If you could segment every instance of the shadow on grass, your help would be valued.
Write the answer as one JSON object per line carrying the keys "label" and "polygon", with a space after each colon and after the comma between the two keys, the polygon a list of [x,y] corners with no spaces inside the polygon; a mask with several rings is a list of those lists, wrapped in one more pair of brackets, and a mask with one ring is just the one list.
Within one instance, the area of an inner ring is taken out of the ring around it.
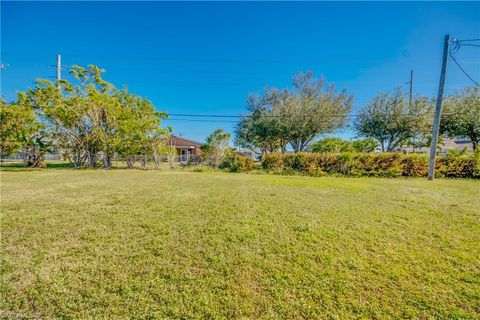
{"label": "shadow on grass", "polygon": [[39,171],[43,169],[67,169],[74,168],[72,163],[65,162],[51,163],[47,163],[47,164],[46,168],[41,168],[27,167],[21,162],[3,162],[0,166],[0,170],[5,171]]}

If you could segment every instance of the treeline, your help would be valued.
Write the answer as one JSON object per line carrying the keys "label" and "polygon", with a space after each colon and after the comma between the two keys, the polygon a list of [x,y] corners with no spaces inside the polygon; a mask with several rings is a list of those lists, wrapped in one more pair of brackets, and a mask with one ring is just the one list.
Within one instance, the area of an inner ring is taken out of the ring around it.
{"label": "treeline", "polygon": [[[119,156],[124,159],[129,167],[142,155],[155,160],[156,166],[162,154],[171,159],[176,155],[175,150],[166,143],[171,132],[171,128],[161,128],[162,120],[168,117],[166,113],[156,111],[151,102],[124,89],[116,88],[102,78],[103,69],[91,65],[86,68],[75,66],[69,71],[75,81],[62,80],[57,83],[44,80],[37,81],[34,87],[20,94],[15,102],[7,103],[0,99],[0,155],[9,155],[23,152],[25,164],[29,166],[42,166],[45,153],[51,151],[53,142],[76,167],[94,167],[101,163],[105,169],[111,168],[112,157]],[[391,93],[380,93],[356,112],[352,113],[354,97],[345,90],[339,90],[310,73],[294,75],[291,89],[265,89],[263,95],[252,95],[247,99],[248,113],[242,117],[235,129],[235,145],[262,155],[274,152],[284,153],[290,148],[297,153],[305,151],[324,152],[351,152],[368,153],[379,149],[386,152],[399,151],[406,146],[417,148],[430,146],[434,99],[418,95],[409,99],[402,90],[398,89]],[[472,86],[445,98],[441,122],[441,135],[468,137],[476,149],[480,139],[480,89]],[[202,150],[204,160],[211,166],[219,167],[228,155],[230,134],[217,130],[209,136]],[[351,128],[360,139],[348,141],[337,138],[327,138],[314,142],[321,135],[337,133],[347,127]]]}
{"label": "treeline", "polygon": [[75,80],[74,84],[63,79],[57,83],[44,80],[37,81],[36,85],[26,92],[18,94],[18,99],[13,103],[8,104],[1,100],[1,154],[13,154],[23,151],[26,166],[44,166],[43,155],[51,150],[52,142],[63,151],[65,156],[77,167],[89,166],[94,168],[100,160],[105,168],[110,168],[113,155],[125,156],[127,165],[131,166],[135,155],[158,155],[165,152],[171,152],[166,144],[170,131],[160,127],[162,119],[168,117],[165,113],[157,112],[151,102],[129,92],[125,89],[119,89],[102,79],[103,70],[91,65],[86,68],[75,66],[69,71]]}
{"label": "treeline", "polygon": [[[420,148],[430,145],[435,99],[417,95],[410,100],[402,90],[398,89],[391,93],[380,93],[354,114],[351,113],[353,96],[344,91],[337,91],[333,85],[326,84],[323,80],[314,78],[312,73],[294,75],[291,89],[278,90],[274,88],[265,90],[264,95],[251,95],[247,102],[248,112],[236,127],[236,145],[249,149],[259,154],[274,152],[284,153],[289,145],[294,152],[311,151],[321,152],[322,146],[311,142],[320,135],[331,134],[350,126],[357,136],[367,138],[349,145],[335,146],[341,151],[354,151],[350,149],[366,147],[371,150],[372,140],[377,148],[385,152],[399,151],[406,146]],[[478,87],[471,87],[463,90],[454,95],[445,97],[441,122],[441,134],[452,137],[466,137],[470,139],[475,150],[480,140],[480,91]],[[333,141],[323,141],[327,144],[338,143]]]}

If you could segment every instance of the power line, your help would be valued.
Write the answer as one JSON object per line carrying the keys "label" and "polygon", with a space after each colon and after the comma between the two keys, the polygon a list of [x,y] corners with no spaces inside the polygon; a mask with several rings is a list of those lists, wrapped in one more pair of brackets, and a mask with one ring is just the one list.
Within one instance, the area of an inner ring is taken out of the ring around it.
{"label": "power line", "polygon": [[476,39],[461,39],[455,41],[462,42],[467,42],[480,41],[480,38]]}
{"label": "power line", "polygon": [[460,46],[469,46],[476,47],[480,47],[480,45],[474,44],[460,44]]}
{"label": "power line", "polygon": [[[187,114],[171,113],[167,113],[167,115],[172,116],[190,117],[205,118],[245,118],[250,117],[247,115],[216,115],[210,114],[212,115],[204,114]],[[358,117],[360,115],[356,114],[351,114],[349,115],[324,115],[325,117],[336,118]],[[279,115],[260,115],[259,118],[286,118],[286,117],[290,118],[293,116]],[[299,117],[305,118],[308,117],[303,115]],[[172,120],[171,118],[167,118],[167,119]]]}
{"label": "power line", "polygon": [[168,119],[164,119],[164,121],[178,121],[195,122],[216,122],[221,123],[219,122],[232,123],[238,123],[239,121],[240,120],[235,121],[229,120],[219,120],[201,119],[178,119],[166,118]]}
{"label": "power line", "polygon": [[[168,116],[192,117],[205,118],[246,118],[250,116],[248,115],[229,115],[207,114],[192,114],[172,113],[167,113]],[[348,117],[356,117],[363,116],[360,114],[349,114],[347,115],[323,115],[326,117],[341,117],[339,118]],[[260,118],[273,118],[280,117],[284,118],[288,116],[280,115],[260,115]],[[385,113],[382,115],[388,115],[391,113]],[[404,114],[402,115],[408,116],[411,114]],[[448,113],[448,115],[452,114],[456,114],[454,113]],[[167,118],[167,119],[172,120],[171,118]],[[307,117],[305,116],[300,116],[303,117]]]}
{"label": "power line", "polygon": [[242,117],[242,115],[221,115],[203,114],[189,114],[171,113],[166,113],[170,116],[177,116],[196,117],[202,117],[221,118],[225,118]]}
{"label": "power line", "polygon": [[463,73],[477,86],[480,87],[480,84],[471,77],[462,67],[457,61],[451,52],[449,50],[449,55],[454,62]]}

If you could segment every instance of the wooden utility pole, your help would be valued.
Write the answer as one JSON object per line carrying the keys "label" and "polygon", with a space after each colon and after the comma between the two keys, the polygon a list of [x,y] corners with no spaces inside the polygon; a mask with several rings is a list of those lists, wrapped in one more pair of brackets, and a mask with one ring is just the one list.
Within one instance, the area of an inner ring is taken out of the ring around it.
{"label": "wooden utility pole", "polygon": [[411,108],[413,96],[413,70],[411,70],[410,74],[409,91],[409,105]]}
{"label": "wooden utility pole", "polygon": [[[409,106],[410,110],[412,108],[413,96],[413,68],[410,73],[410,81],[408,82],[409,86]],[[415,148],[416,138],[414,135],[413,140],[412,151],[415,152]]]}
{"label": "wooden utility pole", "polygon": [[57,58],[56,73],[56,78],[58,89],[62,88],[61,87],[59,82],[61,79],[61,55],[59,54],[57,54]]}
{"label": "wooden utility pole", "polygon": [[434,180],[436,157],[436,152],[438,141],[441,114],[445,80],[448,55],[449,49],[450,37],[448,34],[445,36],[444,45],[443,58],[441,71],[437,98],[433,125],[432,138],[429,162],[428,180]]}

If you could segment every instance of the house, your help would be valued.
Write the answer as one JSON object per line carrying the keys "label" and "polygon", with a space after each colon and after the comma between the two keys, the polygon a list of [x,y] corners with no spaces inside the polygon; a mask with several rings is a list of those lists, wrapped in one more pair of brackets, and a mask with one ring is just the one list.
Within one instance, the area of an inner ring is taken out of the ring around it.
{"label": "house", "polygon": [[443,149],[447,151],[450,150],[456,150],[461,151],[465,150],[471,152],[473,152],[473,145],[472,141],[468,138],[461,137],[457,137],[453,139],[451,138],[447,138],[443,140]]}
{"label": "house", "polygon": [[261,154],[253,152],[254,151],[248,150],[238,150],[237,152],[243,155],[244,157],[253,159],[254,160],[260,160],[261,156]]}
{"label": "house", "polygon": [[[466,138],[459,137],[453,138],[444,137],[441,143],[441,149],[440,154],[446,154],[450,150],[454,150],[461,151],[465,150],[468,152],[473,152],[473,145],[470,139]],[[411,152],[419,153],[423,153],[427,154],[431,151],[429,146],[427,147],[415,148],[409,147],[405,147],[403,150],[404,153],[413,153]]]}
{"label": "house", "polygon": [[202,144],[194,141],[172,135],[169,140],[168,145],[175,147],[178,156],[181,163],[186,163],[192,161],[199,161],[201,158],[200,148]]}

